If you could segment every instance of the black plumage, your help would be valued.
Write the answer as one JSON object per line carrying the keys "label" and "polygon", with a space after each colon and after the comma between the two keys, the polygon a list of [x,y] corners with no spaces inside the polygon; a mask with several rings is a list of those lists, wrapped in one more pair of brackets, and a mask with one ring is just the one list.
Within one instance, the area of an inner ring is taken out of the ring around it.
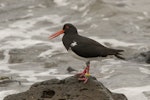
{"label": "black plumage", "polygon": [[[96,41],[89,38],[84,37],[78,34],[77,29],[71,24],[65,24],[63,29],[65,30],[64,34],[65,33],[62,40],[64,45],[67,50],[71,49],[73,52],[79,56],[87,58],[100,57],[105,57],[109,55],[113,55],[117,57],[117,58],[124,59],[124,58],[120,56],[121,54],[119,53],[124,51],[122,50],[120,50],[108,48],[102,45]],[[72,46],[70,45],[74,42],[78,43],[76,44],[78,45]]]}

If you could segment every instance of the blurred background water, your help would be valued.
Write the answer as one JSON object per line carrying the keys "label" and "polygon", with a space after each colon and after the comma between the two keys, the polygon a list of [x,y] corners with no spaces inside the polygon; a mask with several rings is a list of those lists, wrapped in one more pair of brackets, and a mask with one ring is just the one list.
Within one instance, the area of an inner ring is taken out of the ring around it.
{"label": "blurred background water", "polygon": [[0,100],[7,95],[24,91],[28,89],[30,85],[36,82],[41,81],[48,79],[54,78],[58,78],[60,79],[74,74],[75,73],[70,74],[66,69],[70,67],[74,68],[79,71],[84,68],[84,63],[73,58],[69,55],[63,46],[61,40],[61,36],[53,40],[49,40],[48,36],[61,29],[64,23],[72,23],[78,28],[78,32],[82,35],[92,38],[109,47],[116,48],[120,48],[125,50],[124,56],[131,60],[127,61],[123,61],[112,58],[108,58],[103,60],[99,62],[92,62],[91,69],[91,74],[95,76],[106,86],[110,89],[115,92],[123,93],[127,96],[129,100],[150,100],[150,65],[145,63],[142,58],[134,59],[135,55],[150,50],[150,5],[150,1],[146,0],[76,0],[0,0]]}

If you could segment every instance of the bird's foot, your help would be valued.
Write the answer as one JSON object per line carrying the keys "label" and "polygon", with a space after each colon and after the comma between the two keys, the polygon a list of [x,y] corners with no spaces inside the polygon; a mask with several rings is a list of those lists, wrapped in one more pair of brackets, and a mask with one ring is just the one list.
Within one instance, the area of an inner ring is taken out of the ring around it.
{"label": "bird's foot", "polygon": [[86,73],[83,72],[81,73],[76,74],[76,76],[79,76],[80,78],[85,76]]}
{"label": "bird's foot", "polygon": [[78,80],[83,81],[85,82],[83,82],[84,84],[87,83],[88,79],[88,77],[84,77],[82,78],[78,78]]}
{"label": "bird's foot", "polygon": [[89,73],[85,73],[81,78],[81,75],[78,79],[78,80],[83,81],[85,81],[82,83],[87,83],[88,80],[90,75]]}

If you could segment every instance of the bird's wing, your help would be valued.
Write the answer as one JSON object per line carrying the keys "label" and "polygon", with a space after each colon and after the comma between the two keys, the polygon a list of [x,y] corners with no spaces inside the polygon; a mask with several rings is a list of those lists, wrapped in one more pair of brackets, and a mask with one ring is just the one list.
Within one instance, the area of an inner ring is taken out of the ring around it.
{"label": "bird's wing", "polygon": [[76,43],[76,45],[72,46],[71,47],[72,51],[73,51],[78,55],[86,58],[91,57],[101,57],[99,56],[104,57],[108,55],[108,50],[110,50],[99,43],[91,39],[84,37],[81,36],[79,37],[74,40]]}

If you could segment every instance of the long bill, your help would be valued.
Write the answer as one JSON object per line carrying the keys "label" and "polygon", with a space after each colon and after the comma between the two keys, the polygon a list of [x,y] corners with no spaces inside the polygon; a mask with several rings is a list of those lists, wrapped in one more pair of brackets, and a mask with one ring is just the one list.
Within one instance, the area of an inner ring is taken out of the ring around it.
{"label": "long bill", "polygon": [[64,33],[64,30],[61,30],[49,36],[50,39],[52,39]]}

